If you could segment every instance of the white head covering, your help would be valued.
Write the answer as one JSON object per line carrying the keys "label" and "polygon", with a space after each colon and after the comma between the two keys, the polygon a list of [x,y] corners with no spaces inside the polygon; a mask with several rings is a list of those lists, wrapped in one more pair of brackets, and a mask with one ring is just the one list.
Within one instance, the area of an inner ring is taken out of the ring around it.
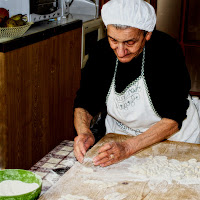
{"label": "white head covering", "polygon": [[106,27],[108,26],[106,25],[113,24],[124,25],[133,27],[150,32],[152,32],[155,26],[156,22],[156,16],[154,8],[148,3],[143,0],[111,0],[104,4],[101,11],[102,19]]}

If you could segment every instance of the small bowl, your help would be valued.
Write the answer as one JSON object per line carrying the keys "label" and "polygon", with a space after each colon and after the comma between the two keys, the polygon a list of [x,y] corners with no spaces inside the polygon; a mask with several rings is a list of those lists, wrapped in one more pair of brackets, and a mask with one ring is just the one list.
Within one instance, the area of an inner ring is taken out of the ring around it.
{"label": "small bowl", "polygon": [[27,183],[36,183],[40,186],[38,188],[28,193],[23,194],[14,196],[0,196],[0,200],[34,200],[38,198],[41,192],[42,185],[42,181],[40,177],[34,173],[30,171],[26,170],[18,169],[6,169],[0,171],[0,182],[7,180],[16,180],[21,181]]}

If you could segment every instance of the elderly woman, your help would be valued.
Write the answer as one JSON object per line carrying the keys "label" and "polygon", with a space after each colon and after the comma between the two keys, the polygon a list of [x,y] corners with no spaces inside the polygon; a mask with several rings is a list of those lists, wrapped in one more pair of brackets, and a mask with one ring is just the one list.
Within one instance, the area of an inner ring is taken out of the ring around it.
{"label": "elderly woman", "polygon": [[106,134],[111,133],[129,135],[134,136],[120,143],[112,142],[106,144],[100,148],[98,154],[93,160],[94,165],[107,166],[120,161],[149,146],[166,139],[176,141],[195,143],[200,143],[200,137],[199,132],[200,128],[199,121],[199,117],[195,106],[189,94],[190,86],[190,80],[181,49],[176,40],[164,33],[154,30],[156,22],[156,17],[155,12],[152,6],[143,0],[111,0],[102,7],[102,18],[104,23],[107,28],[107,38],[101,40],[91,53],[82,74],[81,85],[75,101],[74,123],[78,135],[75,139],[74,146],[74,153],[79,162],[82,162],[85,154],[89,147],[94,144],[94,137],[90,129],[90,125],[91,121],[95,115],[106,107],[107,113],[105,122],[106,130]]}

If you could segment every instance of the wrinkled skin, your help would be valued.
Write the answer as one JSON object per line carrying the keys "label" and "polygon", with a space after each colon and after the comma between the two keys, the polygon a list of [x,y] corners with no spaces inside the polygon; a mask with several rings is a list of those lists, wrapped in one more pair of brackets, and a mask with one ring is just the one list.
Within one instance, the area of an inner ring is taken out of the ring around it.
{"label": "wrinkled skin", "polygon": [[149,32],[144,36],[144,31],[141,30],[136,28],[131,27],[129,28],[123,29],[119,29],[115,27],[112,25],[108,25],[107,30],[108,39],[111,49],[113,49],[113,50],[119,61],[123,63],[127,63],[129,62],[136,57],[142,52],[146,41],[150,40],[152,34],[153,33]]}
{"label": "wrinkled skin", "polygon": [[74,140],[74,153],[78,161],[82,163],[85,155],[89,147],[93,145],[95,141],[95,139],[90,129],[90,124],[93,117],[84,109],[82,108],[76,108],[74,114],[74,125],[78,135]]}
{"label": "wrinkled skin", "polygon": [[84,133],[86,134],[81,134],[74,139],[74,153],[78,161],[81,163],[83,162],[84,156],[89,148],[89,147],[93,145],[95,141],[94,136],[92,134]]}
{"label": "wrinkled skin", "polygon": [[131,137],[122,142],[111,142],[106,144],[99,149],[98,154],[97,156],[93,158],[94,165],[99,165],[103,167],[105,167],[121,161],[128,158],[139,151],[143,150],[145,148],[163,140],[167,138],[178,131],[178,123],[175,121],[170,119],[164,118],[149,128],[148,130],[137,136]]}
{"label": "wrinkled skin", "polygon": [[94,165],[99,165],[103,167],[105,167],[113,164],[123,160],[129,157],[130,155],[130,151],[126,143],[127,142],[110,142],[101,147],[98,152],[100,154],[93,159]]}

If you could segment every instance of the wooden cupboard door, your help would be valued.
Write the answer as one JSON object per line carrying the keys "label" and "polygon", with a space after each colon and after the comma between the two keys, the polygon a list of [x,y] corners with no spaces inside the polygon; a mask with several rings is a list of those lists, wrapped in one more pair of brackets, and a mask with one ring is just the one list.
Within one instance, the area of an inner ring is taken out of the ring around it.
{"label": "wooden cupboard door", "polygon": [[164,32],[170,35],[178,40],[181,38],[179,38],[181,23],[181,15],[182,1],[180,0],[175,0],[177,1],[171,0],[158,0],[157,3],[156,8],[157,6],[157,13],[156,11],[157,16],[156,29]]}
{"label": "wooden cupboard door", "polygon": [[191,94],[193,94],[196,96],[200,97],[200,66],[199,62],[200,52],[200,22],[199,24],[200,16],[199,8],[200,6],[200,1],[198,0],[188,1],[190,0],[184,0],[185,4],[185,13],[184,11],[185,20],[183,25],[183,29],[184,31],[182,34],[182,42],[185,52],[186,63],[190,74],[191,80]]}
{"label": "wooden cupboard door", "polygon": [[186,42],[193,42],[194,45],[194,42],[198,43],[198,46],[200,46],[200,15],[199,11],[200,7],[200,1],[198,0],[194,0],[190,1],[188,0],[186,3],[187,9],[185,25],[185,29],[184,40]]}
{"label": "wooden cupboard door", "polygon": [[6,53],[5,54],[5,66],[6,96],[7,116],[8,138],[8,161],[7,168],[19,168],[28,169],[63,140],[66,139],[72,140],[74,137],[73,114],[73,104],[76,92],[79,87],[81,68],[81,28],[49,38],[49,39],[40,42]]}
{"label": "wooden cupboard door", "polygon": [[186,64],[190,75],[191,81],[191,94],[195,95],[200,97],[200,67],[199,65],[200,47],[190,46],[186,46],[185,48],[185,52]]}
{"label": "wooden cupboard door", "polygon": [[190,93],[200,97],[200,76],[199,63],[198,59],[200,55],[200,26],[199,24],[200,14],[199,10],[200,2],[199,0],[179,0],[175,1],[171,0],[166,1],[164,0],[151,0],[151,4],[157,9],[157,18],[156,29],[160,30],[167,33],[173,37],[177,39],[181,46],[185,55],[186,62],[191,79],[191,89]]}

